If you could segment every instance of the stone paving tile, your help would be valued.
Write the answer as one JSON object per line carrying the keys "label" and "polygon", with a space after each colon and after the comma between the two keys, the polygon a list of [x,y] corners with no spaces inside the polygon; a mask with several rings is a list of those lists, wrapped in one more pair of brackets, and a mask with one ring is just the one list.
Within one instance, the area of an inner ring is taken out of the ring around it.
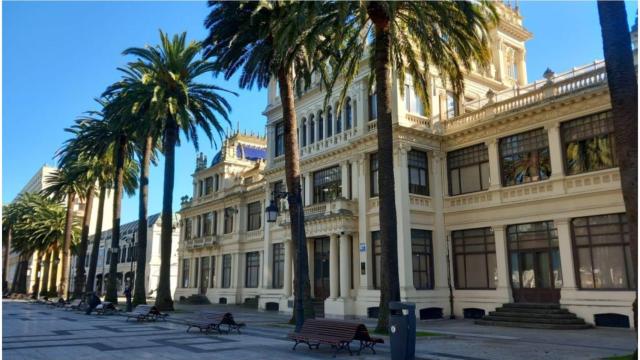
{"label": "stone paving tile", "polygon": [[[92,316],[16,301],[3,301],[3,358],[11,360],[130,359],[178,360],[228,357],[234,359],[331,359],[332,350],[325,346],[312,351],[301,345],[294,351],[290,350],[293,344],[285,338],[293,328],[285,325],[290,316],[283,314],[262,312],[237,306],[226,305],[194,306],[177,305],[178,311],[171,314],[168,322],[146,323],[127,322],[120,316]],[[547,331],[478,326],[467,320],[419,322],[418,329],[451,335],[445,337],[417,338],[416,353],[419,360],[441,359],[446,360],[535,359],[600,359],[604,357],[631,352],[635,346],[635,332],[622,329],[598,329],[575,331]],[[237,320],[248,323],[241,335],[235,334],[224,335],[187,332],[181,320],[204,308],[232,312]],[[389,359],[390,350],[387,342],[378,348],[378,354],[364,353],[356,358],[360,360]],[[375,324],[375,320],[365,319],[371,329]],[[350,358],[347,353],[340,353],[337,358]]]}

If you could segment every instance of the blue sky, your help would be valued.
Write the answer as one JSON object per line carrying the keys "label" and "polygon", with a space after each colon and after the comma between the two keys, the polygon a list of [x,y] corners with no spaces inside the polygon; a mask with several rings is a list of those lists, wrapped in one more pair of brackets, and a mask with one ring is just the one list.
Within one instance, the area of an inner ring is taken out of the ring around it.
{"label": "blue sky", "polygon": [[[54,154],[68,136],[63,129],[71,125],[74,119],[85,111],[97,109],[94,100],[110,84],[118,80],[120,75],[116,69],[129,60],[120,54],[125,48],[157,43],[159,28],[171,34],[186,31],[189,39],[203,39],[206,33],[202,23],[208,11],[205,2],[4,2],[3,6],[3,84],[3,122],[2,203],[10,202],[42,164],[55,164]],[[529,80],[539,79],[547,67],[559,72],[603,58],[596,2],[532,2],[520,1],[525,27],[535,35],[527,44],[527,68]],[[239,93],[239,97],[228,97],[232,107],[231,119],[233,126],[249,131],[264,133],[265,118],[261,114],[266,105],[266,90],[238,90],[236,78],[228,81],[210,78],[211,82]],[[174,208],[179,209],[179,197],[192,192],[191,175],[194,169],[196,153],[192,143],[184,143],[177,150]],[[151,172],[149,199],[150,213],[160,212],[162,200],[162,160]],[[122,220],[126,222],[137,219],[137,197],[124,198]],[[636,18],[637,2],[626,2],[630,26]],[[211,159],[216,150],[205,140],[201,140],[200,149]]]}

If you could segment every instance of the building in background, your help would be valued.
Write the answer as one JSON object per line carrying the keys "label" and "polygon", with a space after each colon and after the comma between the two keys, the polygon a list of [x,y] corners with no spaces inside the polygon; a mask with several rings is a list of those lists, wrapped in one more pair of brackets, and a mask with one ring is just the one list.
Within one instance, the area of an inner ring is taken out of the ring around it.
{"label": "building in background", "polygon": [[[334,97],[325,108],[325,96],[319,80],[296,100],[303,182],[305,223],[312,295],[319,313],[334,317],[377,316],[382,271],[378,196],[381,191],[395,191],[398,225],[399,280],[402,300],[416,303],[420,319],[450,316],[479,318],[506,304],[516,310],[524,304],[541,303],[550,308],[563,307],[593,325],[633,326],[631,305],[635,297],[628,229],[615,153],[611,107],[604,63],[599,61],[558,74],[548,69],[539,81],[528,82],[525,42],[533,36],[523,27],[520,12],[501,3],[495,3],[502,21],[492,32],[492,62],[488,67],[467,69],[464,93],[456,96],[435,72],[430,73],[432,114],[428,117],[408,77],[402,90],[396,73],[392,80],[392,113],[394,132],[395,189],[379,189],[378,178],[376,96],[369,84],[368,60],[364,60],[340,113]],[[185,226],[180,239],[180,281],[175,297],[201,293],[215,303],[257,301],[259,308],[292,312],[293,262],[289,216],[284,202],[277,221],[254,227],[274,191],[284,191],[284,131],[280,101],[275,81],[268,90],[266,164],[238,166],[243,160],[234,139],[225,143],[222,162],[196,168],[193,199],[184,202],[181,212]],[[585,325],[578,319],[559,310],[555,320],[545,312],[537,319],[527,316],[525,308],[518,321],[530,327],[545,321],[549,327],[581,328]],[[484,318],[488,324],[511,319]],[[225,178],[220,189],[217,178]]]}
{"label": "building in background", "polygon": [[246,299],[255,299],[261,290],[262,284],[261,264],[263,260],[265,185],[262,173],[265,165],[266,141],[265,137],[236,133],[224,140],[222,148],[215,156],[209,166],[205,156],[201,154],[197,160],[196,170],[193,176],[193,197],[184,197],[180,214],[182,221],[182,231],[179,252],[180,261],[179,282],[175,295],[177,299],[195,294],[207,296],[214,303],[242,303]]}
{"label": "building in background", "polygon": [[[43,165],[23,188],[17,196],[26,193],[37,193],[45,189],[49,184],[49,177],[56,174],[57,168],[47,165]],[[43,276],[35,272],[38,255],[36,251],[29,260],[29,266],[27,270],[27,291],[31,292],[37,277]],[[103,229],[110,229],[112,221],[113,191],[108,191],[105,200],[105,209],[103,213]],[[19,253],[9,252],[7,279],[10,288],[12,288],[15,273],[19,259]],[[94,234],[98,213],[99,193],[95,193],[94,196],[89,235]],[[80,218],[84,217],[85,202],[78,197],[76,197],[73,204],[75,217]],[[59,259],[53,259],[51,267],[56,266],[58,267],[56,284],[58,284],[62,274],[61,267],[61,258]],[[70,268],[74,267],[75,263],[71,262]],[[66,200],[62,200],[65,207],[66,207]],[[74,286],[71,282],[69,286]],[[51,270],[48,274],[52,274]]]}
{"label": "building in background", "polygon": [[[117,279],[117,293],[122,295],[126,286],[135,283],[136,266],[137,256],[136,252],[138,229],[138,220],[120,225],[120,237],[118,250]],[[148,297],[155,297],[160,272],[161,222],[160,213],[148,216],[145,280],[145,287]],[[94,290],[103,296],[106,292],[106,283],[108,279],[112,248],[111,246],[112,230],[102,231],[99,249]],[[170,284],[172,294],[176,287],[178,265],[177,258],[177,249],[180,231],[178,216],[174,216],[170,268],[171,280]],[[85,273],[88,274],[92,243],[94,238],[92,235],[85,259]],[[75,274],[75,265],[71,271],[72,280]],[[75,255],[73,263],[75,264]]]}

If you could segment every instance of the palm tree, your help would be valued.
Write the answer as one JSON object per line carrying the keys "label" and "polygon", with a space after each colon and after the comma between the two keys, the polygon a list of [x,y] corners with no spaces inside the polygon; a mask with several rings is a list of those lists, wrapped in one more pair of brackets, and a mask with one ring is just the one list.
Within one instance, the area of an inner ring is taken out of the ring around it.
{"label": "palm tree", "polygon": [[3,222],[3,231],[12,237],[10,244],[12,251],[19,254],[19,260],[14,273],[14,278],[12,282],[12,292],[21,293],[26,293],[27,274],[28,262],[31,256],[33,248],[29,234],[19,230],[19,224],[23,223],[25,218],[31,210],[29,203],[31,194],[26,193],[20,195],[10,204],[3,206],[2,220]]}
{"label": "palm tree", "polygon": [[[131,195],[137,186],[136,176],[137,166],[133,158],[132,143],[130,138],[131,126],[112,105],[114,98],[97,100],[99,104],[103,107],[102,111],[93,111],[76,121],[76,123],[69,131],[75,134],[78,139],[75,143],[73,152],[83,154],[88,157],[100,159],[94,170],[95,177],[100,185],[99,209],[91,256],[89,273],[87,281],[87,291],[92,291],[96,272],[98,252],[102,229],[102,218],[107,188],[108,190],[113,183],[114,191],[114,199],[111,249],[119,248],[121,203],[123,190]],[[106,300],[117,303],[117,252],[111,251],[111,259],[109,269],[109,279],[107,286]]]}
{"label": "palm tree", "polygon": [[[340,102],[344,101],[347,88],[357,76],[360,62],[367,49],[371,71],[371,81],[375,81],[375,91],[377,98],[378,181],[381,189],[395,189],[391,98],[392,71],[396,72],[403,93],[406,72],[411,75],[417,93],[428,111],[430,107],[429,90],[429,68],[434,67],[457,94],[462,94],[464,85],[464,72],[475,64],[482,66],[488,65],[490,58],[488,31],[497,18],[493,5],[484,1],[427,2],[419,1],[361,1],[336,3],[334,12],[336,37],[326,40],[335,44],[331,66],[333,74],[327,82],[327,100],[331,95],[331,91],[338,78],[344,81]],[[396,206],[394,191],[381,191],[379,197],[381,256],[382,267],[386,270],[381,273],[379,318],[376,330],[386,332],[388,327],[389,301],[400,301],[400,291],[398,269]]]}
{"label": "palm tree", "polygon": [[[303,323],[305,317],[314,317],[311,300],[304,223],[301,188],[297,126],[294,99],[294,84],[299,83],[309,87],[313,66],[317,61],[316,55],[321,35],[332,34],[331,29],[321,27],[320,15],[325,4],[318,2],[301,2],[297,3],[280,1],[264,2],[224,2],[210,1],[209,5],[212,9],[204,23],[209,32],[208,37],[204,40],[206,56],[215,58],[216,72],[222,73],[227,80],[240,70],[242,71],[239,82],[240,88],[251,88],[255,85],[259,88],[266,88],[273,79],[278,82],[283,113],[285,154],[285,171],[291,224],[290,228],[294,255],[296,290],[302,282],[303,293],[294,290],[295,302],[294,317],[302,312],[299,308],[300,300],[304,309],[303,319],[297,324]],[[310,24],[316,24],[315,31],[310,32]]]}
{"label": "palm tree", "polygon": [[45,179],[48,185],[42,192],[45,196],[50,196],[59,201],[66,200],[66,221],[63,247],[62,245],[61,276],[60,285],[58,289],[58,293],[59,297],[64,298],[68,296],[69,284],[69,266],[73,236],[74,210],[74,203],[77,196],[81,201],[86,191],[86,185],[82,180],[83,174],[80,167],[70,163],[56,170]]}
{"label": "palm tree", "polygon": [[149,111],[154,89],[143,82],[143,75],[134,65],[123,68],[119,68],[124,74],[122,79],[110,87],[105,93],[115,97],[117,104],[113,105],[132,119],[136,119],[134,126],[136,147],[140,165],[139,190],[139,211],[136,250],[136,268],[133,305],[146,304],[146,286],[145,281],[147,241],[148,195],[149,175],[150,165],[152,161],[156,163],[156,151],[159,147],[160,129],[149,115],[153,115]]}
{"label": "palm tree", "polygon": [[197,58],[201,50],[201,43],[194,41],[186,44],[186,33],[176,35],[171,39],[160,30],[161,44],[154,47],[132,48],[125,50],[123,54],[136,56],[139,60],[128,65],[143,75],[143,82],[151,91],[141,93],[138,102],[142,104],[149,103],[147,116],[155,122],[161,130],[163,144],[162,149],[165,157],[163,203],[161,219],[161,262],[156,301],[156,306],[161,310],[173,310],[173,302],[170,289],[170,262],[173,227],[173,192],[175,172],[175,146],[179,142],[180,128],[188,140],[192,140],[198,150],[198,128],[202,129],[207,137],[213,142],[213,130],[222,135],[223,129],[219,116],[228,123],[229,103],[218,93],[225,90],[217,86],[197,82],[196,78],[212,70],[213,63]]}
{"label": "palm tree", "polygon": [[[637,284],[637,223],[638,217],[637,208],[638,140],[637,136],[638,128],[638,106],[637,102],[638,94],[637,76],[634,64],[626,11],[624,2],[608,1],[598,1],[598,6],[607,76],[612,106],[612,114],[614,126],[615,149],[621,176],[621,187],[629,224],[630,249],[634,272],[634,280]],[[633,305],[634,313],[634,326],[637,330],[637,295]]]}

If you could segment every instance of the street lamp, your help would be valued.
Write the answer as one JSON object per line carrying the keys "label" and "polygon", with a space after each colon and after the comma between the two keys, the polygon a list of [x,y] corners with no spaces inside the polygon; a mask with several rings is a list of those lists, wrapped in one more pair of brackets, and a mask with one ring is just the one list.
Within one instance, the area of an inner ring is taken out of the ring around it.
{"label": "street lamp", "polygon": [[294,298],[295,304],[295,321],[296,319],[295,329],[296,333],[300,331],[304,322],[303,295],[305,282],[302,276],[308,276],[308,267],[306,250],[303,252],[303,245],[305,244],[304,231],[304,220],[302,204],[301,189],[299,186],[296,192],[285,192],[273,191],[270,205],[266,207],[265,212],[266,221],[270,223],[276,222],[279,211],[275,201],[282,199],[288,199],[290,206],[297,203],[298,226],[297,263],[298,274],[296,274],[298,280]]}

